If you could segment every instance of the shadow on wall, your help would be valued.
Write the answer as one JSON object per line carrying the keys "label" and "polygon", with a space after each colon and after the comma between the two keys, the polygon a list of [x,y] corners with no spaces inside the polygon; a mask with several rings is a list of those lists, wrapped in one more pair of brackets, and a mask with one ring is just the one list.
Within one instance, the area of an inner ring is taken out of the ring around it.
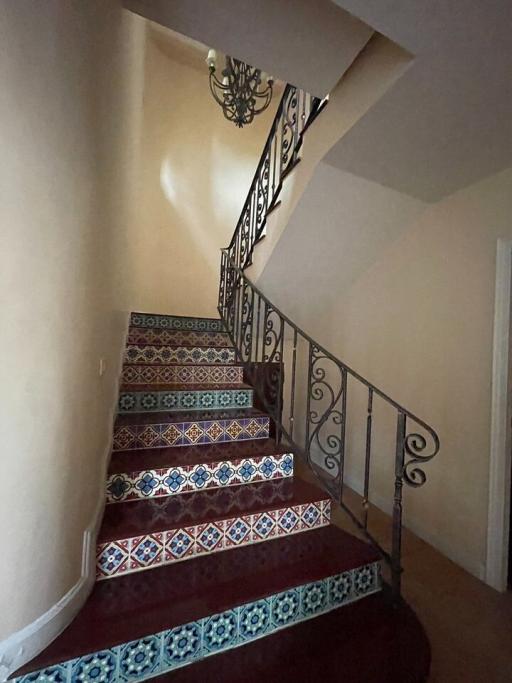
{"label": "shadow on wall", "polygon": [[280,87],[275,93],[271,106],[249,126],[239,129],[225,119],[221,110],[210,94],[206,66],[196,58],[190,61],[190,44],[186,51],[172,32],[165,37],[160,30],[156,39],[150,28],[146,54],[144,107],[141,143],[141,170],[139,179],[137,219],[132,240],[135,263],[135,308],[152,312],[210,316],[217,316],[216,310],[221,248],[227,246],[236,225],[280,98]]}

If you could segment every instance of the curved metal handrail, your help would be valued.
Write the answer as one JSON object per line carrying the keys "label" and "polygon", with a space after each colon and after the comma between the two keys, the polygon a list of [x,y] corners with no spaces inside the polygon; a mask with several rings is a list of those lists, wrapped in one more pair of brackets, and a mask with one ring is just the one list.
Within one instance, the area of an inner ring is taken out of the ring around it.
{"label": "curved metal handrail", "polygon": [[[297,162],[305,131],[326,103],[290,86],[286,86],[229,247],[222,250],[218,310],[262,407],[270,414],[276,425],[278,439],[285,438],[296,453],[304,458],[329,492],[370,542],[378,549],[390,567],[394,598],[400,595],[401,578],[402,484],[418,488],[426,482],[424,467],[440,450],[439,436],[430,425],[320,345],[271,302],[245,275],[244,270],[251,263],[253,250],[263,235],[268,214],[275,207],[284,179]],[[374,402],[379,399],[396,412],[394,485],[391,547],[388,551],[370,532],[368,524],[372,453],[374,441]],[[362,517],[344,500],[348,380],[367,390]],[[300,377],[300,370],[307,370],[307,377]],[[322,458],[321,468],[314,460]],[[303,409],[297,420],[297,408]],[[289,348],[285,347],[285,339],[290,341]]]}

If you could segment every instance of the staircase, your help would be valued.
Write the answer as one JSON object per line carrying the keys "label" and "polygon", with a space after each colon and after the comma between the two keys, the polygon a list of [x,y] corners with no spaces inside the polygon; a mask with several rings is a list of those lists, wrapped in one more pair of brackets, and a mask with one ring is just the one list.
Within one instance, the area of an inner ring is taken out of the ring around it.
{"label": "staircase", "polygon": [[[16,673],[18,683],[112,683],[155,679],[189,683],[216,680],[228,683],[339,681],[346,683],[425,683],[431,656],[423,628],[401,598],[402,487],[420,488],[427,480],[423,467],[439,453],[439,439],[433,428],[326,350],[282,313],[245,275],[257,245],[265,236],[267,216],[278,206],[282,185],[297,163],[305,132],[326,104],[289,85],[285,89],[232,240],[222,254],[217,319],[132,313],[126,344],[111,459],[105,485],[106,509],[96,545],[96,585],[79,615],[52,644]],[[369,501],[373,453],[382,449],[382,438],[394,433],[392,521],[388,547],[369,528]],[[363,424],[364,442],[356,455],[363,460],[364,472],[360,509],[355,509],[346,497],[345,464],[347,433]],[[364,542],[331,523],[332,503],[346,514]],[[315,476],[319,487],[297,476],[298,458]],[[347,401],[354,391],[366,404],[351,414]],[[391,591],[381,581],[381,559],[390,571]],[[374,420],[374,409],[387,411],[391,427]]]}
{"label": "staircase", "polygon": [[257,408],[253,388],[244,382],[243,369],[235,360],[235,352],[219,320],[134,314],[131,319],[125,352],[117,418],[114,425],[113,450],[106,485],[106,507],[97,545],[97,585],[75,621],[44,651],[18,674],[18,681],[51,681],[58,683],[81,681],[142,681],[242,645],[368,597],[381,589],[379,555],[369,546],[331,525],[331,500],[323,490],[294,476],[294,455],[275,441],[275,427],[269,415]]}

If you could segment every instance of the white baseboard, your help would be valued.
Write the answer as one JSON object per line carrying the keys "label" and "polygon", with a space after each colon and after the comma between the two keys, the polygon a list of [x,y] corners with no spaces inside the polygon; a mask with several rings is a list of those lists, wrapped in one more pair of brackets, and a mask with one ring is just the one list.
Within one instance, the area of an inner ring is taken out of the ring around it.
{"label": "white baseboard", "polygon": [[[91,591],[95,581],[94,562],[94,550],[98,521],[94,521],[84,534],[82,564],[82,573],[80,578],[65,595],[46,612],[22,629],[16,632],[0,643],[0,681],[7,681],[12,673],[32,659],[51,643],[71,622],[82,607]],[[83,573],[86,566],[88,571]]]}
{"label": "white baseboard", "polygon": [[[100,495],[90,524],[83,534],[81,576],[71,589],[43,614],[22,629],[12,634],[0,643],[0,682],[8,681],[12,673],[35,657],[51,643],[72,621],[85,603],[95,583],[96,550],[96,541],[103,516],[105,504],[105,495]],[[115,370],[117,378],[110,416],[110,424],[113,424],[116,412],[121,376],[122,361],[129,325],[129,313],[127,313],[121,351],[117,368]],[[103,455],[101,472],[102,478],[98,489],[103,494],[104,486],[112,448],[112,431]]]}

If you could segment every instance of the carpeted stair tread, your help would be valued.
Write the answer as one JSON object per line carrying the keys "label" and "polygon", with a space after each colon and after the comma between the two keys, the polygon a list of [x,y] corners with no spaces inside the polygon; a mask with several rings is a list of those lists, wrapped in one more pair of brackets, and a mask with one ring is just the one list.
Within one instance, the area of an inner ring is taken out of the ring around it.
{"label": "carpeted stair tread", "polygon": [[260,439],[238,442],[226,442],[196,446],[172,447],[119,451],[113,453],[109,467],[109,474],[119,474],[147,470],[162,469],[172,466],[203,464],[268,456],[291,452],[288,448],[276,443],[274,439]]}
{"label": "carpeted stair tread", "polygon": [[221,681],[225,683],[258,683],[262,681],[286,683],[427,683],[430,665],[430,646],[422,625],[412,610],[403,602],[394,608],[385,594],[377,593],[353,604],[285,629],[266,637],[151,679],[156,683],[201,683],[205,681]]}
{"label": "carpeted stair tread", "polygon": [[185,493],[163,498],[124,502],[107,506],[98,538],[99,543],[157,533],[184,527],[215,522],[240,516],[325,500],[329,496],[316,486],[301,480],[288,478],[271,481],[266,481],[223,488],[215,488],[194,492]]}
{"label": "carpeted stair tread", "polygon": [[229,391],[254,390],[251,385],[244,383],[238,384],[235,386],[232,384],[212,384],[205,383],[199,384],[174,383],[170,384],[160,384],[157,386],[154,384],[121,384],[120,392],[147,392],[152,393],[157,391],[161,392],[170,391],[182,391],[186,392],[203,391]]}
{"label": "carpeted stair tread", "polygon": [[236,548],[228,552],[199,556],[188,561],[159,567],[147,572],[136,573],[96,584],[87,602],[71,625],[44,651],[21,671],[31,671],[94,651],[109,647],[199,619],[285,590],[375,562],[379,559],[376,551],[366,544],[334,526],[328,526],[305,533],[282,537],[259,544]]}

